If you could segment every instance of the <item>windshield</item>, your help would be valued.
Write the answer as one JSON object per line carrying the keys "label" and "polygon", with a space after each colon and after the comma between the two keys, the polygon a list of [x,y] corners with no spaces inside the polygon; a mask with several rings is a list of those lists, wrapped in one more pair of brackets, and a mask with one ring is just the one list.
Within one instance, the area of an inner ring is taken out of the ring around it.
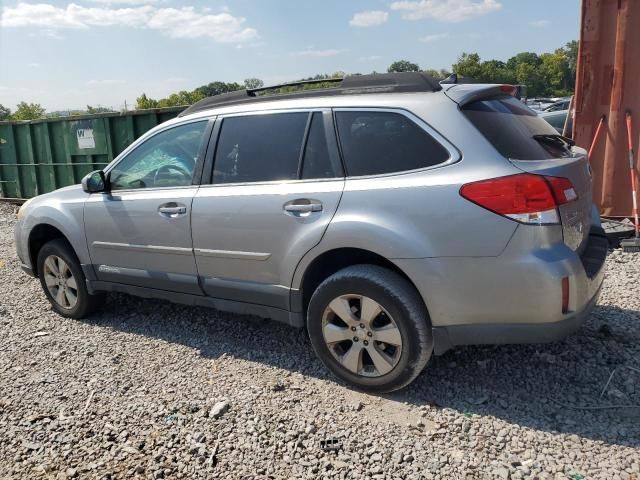
{"label": "windshield", "polygon": [[506,158],[517,160],[540,160],[571,156],[571,142],[564,141],[555,129],[535,112],[518,99],[510,96],[501,96],[488,99],[476,101],[464,106],[462,110],[465,115],[495,148]]}

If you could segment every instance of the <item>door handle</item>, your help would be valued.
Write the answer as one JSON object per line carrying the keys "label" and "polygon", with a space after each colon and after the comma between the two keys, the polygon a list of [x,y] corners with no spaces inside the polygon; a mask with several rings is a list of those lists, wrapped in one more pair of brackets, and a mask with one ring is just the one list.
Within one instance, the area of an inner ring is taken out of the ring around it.
{"label": "door handle", "polygon": [[321,203],[311,203],[307,204],[289,204],[284,206],[284,210],[287,212],[299,213],[316,212],[322,211],[323,208]]}
{"label": "door handle", "polygon": [[187,212],[187,208],[184,206],[161,206],[157,209],[161,214],[170,215],[177,215],[184,214]]}

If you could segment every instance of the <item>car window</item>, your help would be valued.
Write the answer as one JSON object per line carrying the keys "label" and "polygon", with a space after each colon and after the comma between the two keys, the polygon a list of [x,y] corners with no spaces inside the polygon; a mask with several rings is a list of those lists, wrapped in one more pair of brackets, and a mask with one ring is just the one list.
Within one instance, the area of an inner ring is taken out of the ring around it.
{"label": "car window", "polygon": [[428,167],[442,163],[449,159],[449,152],[427,132],[405,116],[399,113],[371,111],[337,111],[336,116],[340,142],[348,176],[370,175],[404,171]]}
{"label": "car window", "polygon": [[339,176],[333,165],[328,148],[327,139],[322,113],[316,112],[313,114],[308,136],[306,143],[301,176],[302,179],[327,178],[331,178]]}
{"label": "car window", "polygon": [[519,100],[510,96],[500,96],[470,103],[462,108],[463,113],[493,146],[506,158],[517,160],[540,160],[564,157],[571,155],[570,145],[559,138],[558,133],[549,123]]}
{"label": "car window", "polygon": [[228,117],[224,119],[219,136],[214,163],[213,184],[255,182],[297,179],[301,149],[309,114],[308,112],[295,112]]}
{"label": "car window", "polygon": [[545,115],[541,117],[555,128],[558,129],[562,129],[564,126],[565,121],[566,117],[566,112],[563,113],[551,115]]}
{"label": "car window", "polygon": [[207,121],[201,121],[175,127],[161,132],[146,140],[130,153],[109,172],[111,190],[188,186],[192,184],[193,171],[196,163],[203,135],[207,125]]}

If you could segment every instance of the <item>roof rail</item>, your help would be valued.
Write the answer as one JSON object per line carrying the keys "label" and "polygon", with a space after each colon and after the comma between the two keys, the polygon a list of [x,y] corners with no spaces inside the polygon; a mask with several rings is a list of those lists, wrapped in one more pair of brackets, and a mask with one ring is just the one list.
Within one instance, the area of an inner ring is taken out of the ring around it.
{"label": "roof rail", "polygon": [[270,86],[254,88],[250,89],[246,89],[248,95],[250,96],[253,94],[260,92],[279,89],[289,87],[311,85],[325,83],[333,83],[342,82],[344,79],[344,77],[335,77],[333,78],[305,80],[286,83]]}
{"label": "roof rail", "polygon": [[[402,73],[372,74],[366,75],[353,75],[342,78],[308,80],[252,89],[240,90],[205,98],[194,104],[182,112],[179,116],[184,116],[216,107],[257,102],[290,99],[361,94],[386,93],[434,92],[443,89],[437,81],[421,72],[406,72]],[[335,83],[336,87],[311,89],[302,89],[298,91],[272,94],[260,93],[290,87],[310,85],[321,83]]]}

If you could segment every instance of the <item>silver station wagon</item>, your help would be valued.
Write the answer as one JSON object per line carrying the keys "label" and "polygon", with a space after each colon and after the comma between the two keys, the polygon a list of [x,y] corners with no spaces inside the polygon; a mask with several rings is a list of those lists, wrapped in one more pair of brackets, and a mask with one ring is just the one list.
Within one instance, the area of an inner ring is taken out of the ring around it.
{"label": "silver station wagon", "polygon": [[204,99],[174,119],[147,132],[103,170],[90,173],[80,184],[32,199],[20,209],[15,240],[24,271],[39,278],[53,309],[65,317],[82,318],[99,308],[108,290],[272,318],[306,330],[317,356],[339,378],[365,391],[389,392],[409,384],[423,369],[433,353],[440,354],[457,345],[547,342],[562,338],[575,330],[595,306],[602,283],[607,244],[592,198],[591,175],[586,154],[515,97],[516,89],[508,85],[440,84],[420,73],[349,76],[330,87],[278,94],[278,88],[240,91]]}

